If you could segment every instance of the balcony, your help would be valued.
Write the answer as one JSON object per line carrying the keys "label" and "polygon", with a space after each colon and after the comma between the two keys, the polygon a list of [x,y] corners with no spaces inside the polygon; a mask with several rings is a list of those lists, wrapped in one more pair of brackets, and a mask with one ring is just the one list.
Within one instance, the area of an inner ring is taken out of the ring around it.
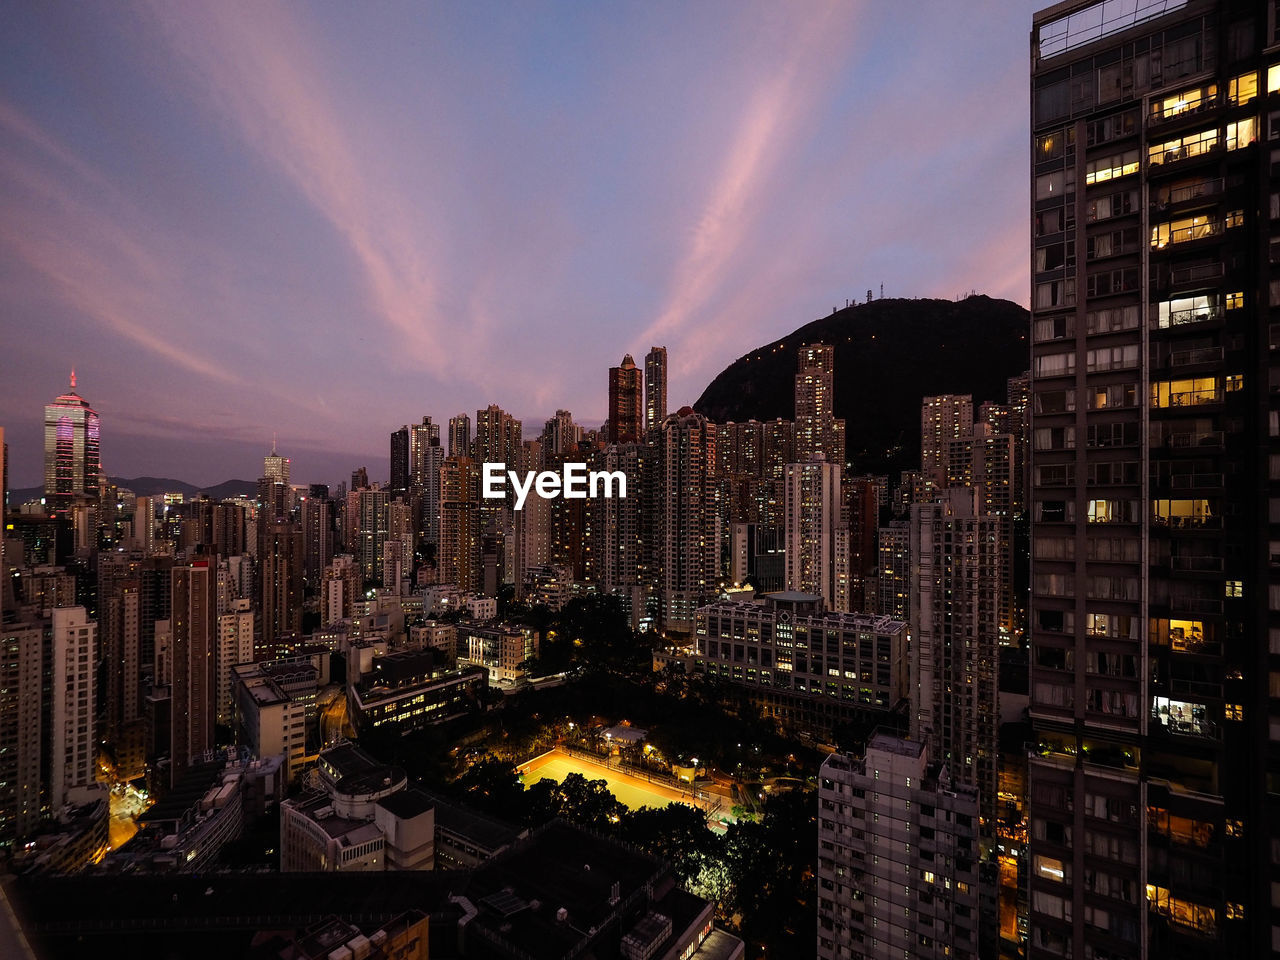
{"label": "balcony", "polygon": [[1152,317],[1151,326],[1156,329],[1163,329],[1191,324],[1197,324],[1223,320],[1224,310],[1220,305],[1204,305],[1193,308],[1173,311],[1162,317],[1157,313]]}
{"label": "balcony", "polygon": [[1222,557],[1210,556],[1176,556],[1171,559],[1171,570],[1178,572],[1219,573],[1224,570],[1224,561]]}
{"label": "balcony", "polygon": [[1175,351],[1170,354],[1169,363],[1171,367],[1189,366],[1219,362],[1224,359],[1224,351],[1222,346],[1215,346]]}
{"label": "balcony", "polygon": [[1162,250],[1169,246],[1219,236],[1225,232],[1225,223],[1221,220],[1210,220],[1206,218],[1202,222],[1190,223],[1174,227],[1166,225],[1157,226],[1153,231],[1151,245],[1154,250]]}
{"label": "balcony", "polygon": [[1183,408],[1213,404],[1223,402],[1224,392],[1221,388],[1213,387],[1174,392],[1167,394],[1167,403],[1162,404],[1156,403],[1156,407]]}
{"label": "balcony", "polygon": [[1194,473],[1170,476],[1170,485],[1172,489],[1177,490],[1217,488],[1224,487],[1224,475],[1220,473]]}
{"label": "balcony", "polygon": [[1172,434],[1168,437],[1168,446],[1173,449],[1221,450],[1224,445],[1224,433],[1220,431],[1205,431],[1201,432],[1188,432]]}
{"label": "balcony", "polygon": [[1212,199],[1222,195],[1225,186],[1223,178],[1212,178],[1197,183],[1175,188],[1162,188],[1153,194],[1150,204],[1151,211],[1162,212],[1196,201]]}
{"label": "balcony", "polygon": [[1225,265],[1220,263],[1195,264],[1175,268],[1170,271],[1170,282],[1175,285],[1206,282],[1221,279],[1225,273]]}

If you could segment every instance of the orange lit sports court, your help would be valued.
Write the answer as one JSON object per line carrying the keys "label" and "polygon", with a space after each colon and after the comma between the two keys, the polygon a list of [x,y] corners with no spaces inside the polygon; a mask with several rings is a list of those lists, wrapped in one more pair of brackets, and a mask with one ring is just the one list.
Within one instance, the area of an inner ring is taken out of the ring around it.
{"label": "orange lit sports court", "polygon": [[551,779],[560,784],[570,773],[579,773],[589,781],[604,779],[616,799],[632,811],[645,806],[660,808],[674,802],[694,806],[706,812],[718,797],[708,800],[695,798],[688,789],[683,790],[629,774],[619,769],[588,758],[575,756],[556,750],[538,756],[519,768],[526,789],[543,779]]}

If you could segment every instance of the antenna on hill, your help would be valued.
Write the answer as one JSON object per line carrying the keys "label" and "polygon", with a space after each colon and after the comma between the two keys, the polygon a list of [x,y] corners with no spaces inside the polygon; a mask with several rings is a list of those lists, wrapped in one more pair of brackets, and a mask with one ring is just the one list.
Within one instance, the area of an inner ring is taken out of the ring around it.
{"label": "antenna on hill", "polygon": [[880,287],[880,299],[884,299],[884,286],[883,282],[881,282]]}

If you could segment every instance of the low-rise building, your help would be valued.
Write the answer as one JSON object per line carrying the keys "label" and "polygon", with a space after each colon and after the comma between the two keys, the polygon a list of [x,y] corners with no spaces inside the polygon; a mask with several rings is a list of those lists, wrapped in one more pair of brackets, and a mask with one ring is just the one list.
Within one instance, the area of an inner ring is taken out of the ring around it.
{"label": "low-rise building", "polygon": [[427,649],[389,654],[374,658],[370,670],[353,683],[348,683],[349,715],[357,731],[362,732],[389,724],[404,730],[422,728],[482,707],[490,672],[484,667],[453,668],[447,657],[438,650]]}
{"label": "low-rise building", "polygon": [[459,661],[463,664],[484,667],[489,671],[489,683],[520,680],[525,676],[527,663],[539,654],[539,634],[530,628],[500,623],[473,626],[463,625],[457,634],[460,638]]}
{"label": "low-rise building", "polygon": [[696,668],[750,689],[767,712],[781,722],[801,730],[828,731],[834,724],[857,717],[873,717],[897,708],[908,695],[907,624],[889,617],[827,611],[818,595],[793,592],[763,594],[751,602],[725,600],[699,607],[695,616]]}

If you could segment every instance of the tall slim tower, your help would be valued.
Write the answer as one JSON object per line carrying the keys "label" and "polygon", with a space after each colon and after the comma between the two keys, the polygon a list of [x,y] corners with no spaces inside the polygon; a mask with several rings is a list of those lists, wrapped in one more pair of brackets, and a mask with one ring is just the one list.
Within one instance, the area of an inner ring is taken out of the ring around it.
{"label": "tall slim tower", "polygon": [[717,426],[687,406],[664,420],[656,473],[661,519],[658,528],[661,629],[687,634],[692,628],[696,607],[720,588],[722,576],[720,545],[720,513],[716,480]]}
{"label": "tall slim tower", "polygon": [[610,443],[633,443],[640,440],[642,429],[642,375],[630,354],[626,354],[620,366],[609,368],[608,383],[608,420],[606,426],[606,441]]}
{"label": "tall slim tower", "polygon": [[52,516],[68,517],[73,500],[77,497],[97,498],[101,473],[100,454],[100,422],[98,414],[75,392],[76,378],[73,370],[70,380],[71,390],[45,406],[45,428],[44,485],[46,508]]}
{"label": "tall slim tower", "polygon": [[1273,144],[1280,74],[1273,3],[1191,0],[1156,4],[1061,3],[1034,16],[1031,40],[1032,197],[1031,714],[1037,746],[1030,759],[1030,957],[1257,957],[1273,955],[1280,918],[1272,886],[1280,879],[1280,705],[1274,678],[1280,667],[1280,608],[1275,463],[1280,451],[1280,358],[1274,320],[1280,305]]}
{"label": "tall slim tower", "polygon": [[448,456],[471,456],[472,427],[470,418],[465,412],[450,418],[448,425]]}
{"label": "tall slim tower", "polygon": [[440,582],[456,584],[461,591],[473,591],[479,588],[481,573],[479,507],[479,493],[480,473],[475,461],[467,457],[451,457],[445,459],[441,472],[441,510],[438,564]]}
{"label": "tall slim tower", "polygon": [[996,808],[999,715],[997,681],[1001,584],[1004,573],[999,541],[1004,528],[999,518],[984,513],[976,489],[958,487],[943,491],[937,502],[912,505],[909,553],[913,580],[908,588],[912,645],[912,736],[917,739],[931,736],[938,759],[948,765],[955,781],[975,788],[988,836]]}
{"label": "tall slim tower", "polygon": [[403,497],[408,494],[410,479],[410,427],[405,425],[390,434],[390,492],[393,497]]}
{"label": "tall slim tower", "polygon": [[646,435],[661,426],[667,415],[668,380],[667,353],[666,346],[651,348],[645,359],[645,370],[644,397],[645,409],[644,428]]}
{"label": "tall slim tower", "polygon": [[842,518],[841,467],[827,462],[819,454],[808,462],[786,465],[784,478],[785,589],[822,596],[826,608],[836,612],[850,612],[848,529]]}
{"label": "tall slim tower", "polygon": [[171,719],[170,785],[176,784],[195,761],[214,746],[218,639],[216,566],[206,559],[172,568],[170,633]]}
{"label": "tall slim tower", "polygon": [[95,719],[96,685],[94,676],[97,657],[97,624],[89,620],[84,606],[54,608],[52,612],[52,702],[50,735],[48,739],[50,780],[49,805],[55,813],[67,802],[76,802],[75,791],[93,786],[95,781],[97,737]]}
{"label": "tall slim tower", "polygon": [[797,372],[795,378],[795,462],[806,462],[816,453],[820,453],[829,463],[843,465],[845,461],[845,421],[834,417],[834,347],[819,343],[802,345],[797,352]]}

